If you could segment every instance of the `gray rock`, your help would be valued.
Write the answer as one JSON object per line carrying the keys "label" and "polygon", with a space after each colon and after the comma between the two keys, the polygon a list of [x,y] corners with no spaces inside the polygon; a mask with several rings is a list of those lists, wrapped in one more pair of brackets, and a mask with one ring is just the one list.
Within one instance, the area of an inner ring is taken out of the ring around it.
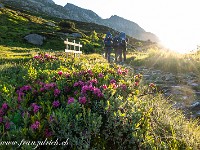
{"label": "gray rock", "polygon": [[45,23],[49,26],[55,27],[56,25],[55,24],[51,22],[49,22]]}
{"label": "gray rock", "polygon": [[0,4],[0,8],[4,8],[4,5],[2,4]]}
{"label": "gray rock", "polygon": [[200,92],[195,92],[195,95],[198,97],[200,97]]}
{"label": "gray rock", "polygon": [[194,87],[198,87],[199,85],[199,84],[194,82],[188,81],[188,85]]}
{"label": "gray rock", "polygon": [[171,73],[165,75],[165,79],[166,81],[175,80],[175,76]]}
{"label": "gray rock", "polygon": [[83,36],[79,33],[72,33],[70,36],[77,38],[81,38]]}
{"label": "gray rock", "polygon": [[198,101],[196,101],[192,103],[190,107],[190,109],[193,109],[199,107],[200,110],[200,102]]}
{"label": "gray rock", "polygon": [[200,116],[200,111],[198,111],[192,115],[191,114],[191,118],[199,118]]}
{"label": "gray rock", "polygon": [[183,103],[179,102],[175,102],[173,105],[174,108],[183,110],[185,107],[185,105]]}
{"label": "gray rock", "polygon": [[145,74],[144,76],[143,74],[143,78],[146,80],[149,80],[150,79],[150,75],[149,74]]}
{"label": "gray rock", "polygon": [[26,42],[36,45],[42,45],[44,40],[46,39],[46,38],[40,35],[36,34],[30,34],[24,37],[24,39],[28,41]]}

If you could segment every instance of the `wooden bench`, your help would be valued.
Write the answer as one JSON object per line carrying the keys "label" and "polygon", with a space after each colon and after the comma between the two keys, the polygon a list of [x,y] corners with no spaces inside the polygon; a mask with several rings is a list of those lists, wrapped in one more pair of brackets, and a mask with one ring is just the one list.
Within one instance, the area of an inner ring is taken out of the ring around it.
{"label": "wooden bench", "polygon": [[[76,54],[82,54],[81,48],[82,46],[79,41],[78,45],[77,42],[76,44],[74,39],[73,42],[69,42],[67,38],[65,42],[64,40],[64,44],[66,44],[66,48],[65,51],[67,55],[67,58],[69,53],[73,53],[74,55],[75,58],[76,56]],[[76,47],[78,47],[78,50],[76,50]]]}

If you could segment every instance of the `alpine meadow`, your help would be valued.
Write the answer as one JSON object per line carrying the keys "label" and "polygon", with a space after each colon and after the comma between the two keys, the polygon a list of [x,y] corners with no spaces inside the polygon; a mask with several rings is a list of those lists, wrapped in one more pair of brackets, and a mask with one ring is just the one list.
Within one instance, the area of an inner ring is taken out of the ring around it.
{"label": "alpine meadow", "polygon": [[[0,3],[0,140],[0,149],[22,149],[26,150],[39,149],[101,150],[200,150],[200,126],[199,122],[200,112],[200,53],[198,49],[189,53],[178,53],[166,48],[159,43],[159,39],[155,34],[147,32],[136,23],[115,15],[108,19],[102,19],[93,11],[81,8],[72,4],[68,4],[64,7],[56,4],[51,0],[5,0]],[[82,54],[67,53],[64,49],[78,51],[74,46],[66,46],[66,40],[73,43],[80,43]],[[114,39],[119,39],[123,30],[126,44],[126,50],[121,49],[120,43],[115,50]],[[107,48],[105,43],[108,31],[113,41],[112,45]]]}

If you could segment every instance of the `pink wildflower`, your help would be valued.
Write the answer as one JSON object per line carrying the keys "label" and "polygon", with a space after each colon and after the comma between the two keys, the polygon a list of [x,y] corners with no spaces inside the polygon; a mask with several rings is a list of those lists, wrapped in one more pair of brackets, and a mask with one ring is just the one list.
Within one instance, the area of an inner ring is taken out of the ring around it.
{"label": "pink wildflower", "polygon": [[74,103],[74,98],[73,97],[69,97],[68,102],[68,104]]}
{"label": "pink wildflower", "polygon": [[37,55],[36,55],[32,58],[37,59],[41,56]]}
{"label": "pink wildflower", "polygon": [[79,86],[79,82],[75,82],[73,86],[75,87]]}
{"label": "pink wildflower", "polygon": [[54,92],[54,96],[56,97],[60,94],[60,90],[59,89],[55,89]]}
{"label": "pink wildflower", "polygon": [[70,74],[68,73],[64,76],[67,78],[71,77],[70,76]]}
{"label": "pink wildflower", "polygon": [[95,84],[99,83],[98,82],[96,78],[94,80],[93,78],[90,82]]}
{"label": "pink wildflower", "polygon": [[85,96],[83,97],[79,97],[79,101],[81,104],[85,104],[87,101],[86,97]]}
{"label": "pink wildflower", "polygon": [[45,90],[44,86],[43,88],[42,86],[40,89],[40,92],[44,92]]}
{"label": "pink wildflower", "polygon": [[49,58],[51,56],[49,54],[45,54],[44,56],[45,58]]}
{"label": "pink wildflower", "polygon": [[123,72],[125,75],[128,74],[128,69],[125,69]]}
{"label": "pink wildflower", "polygon": [[7,103],[3,103],[2,105],[2,109],[5,110],[9,109],[8,108],[8,107]]}
{"label": "pink wildflower", "polygon": [[92,70],[87,70],[87,73],[91,75],[93,75]]}
{"label": "pink wildflower", "polygon": [[58,75],[62,76],[61,75],[64,73],[62,71],[58,71]]}
{"label": "pink wildflower", "polygon": [[111,84],[116,83],[116,80],[115,79],[111,79],[110,82]]}
{"label": "pink wildflower", "polygon": [[135,82],[134,85],[135,86],[139,86],[139,82]]}
{"label": "pink wildflower", "polygon": [[117,72],[118,74],[122,74],[122,72],[121,68],[118,68]]}
{"label": "pink wildflower", "polygon": [[34,113],[37,113],[41,107],[39,106],[35,103],[32,104],[32,105]]}
{"label": "pink wildflower", "polygon": [[0,116],[3,116],[4,114],[4,112],[2,108],[0,110]]}
{"label": "pink wildflower", "polygon": [[101,78],[105,77],[104,76],[103,73],[99,73],[98,77]]}
{"label": "pink wildflower", "polygon": [[38,129],[40,125],[40,123],[41,122],[37,121],[31,125],[31,128],[34,130]]}
{"label": "pink wildflower", "polygon": [[54,83],[48,83],[50,84],[45,84],[44,87],[47,91],[48,90],[56,87],[56,84]]}
{"label": "pink wildflower", "polygon": [[86,85],[82,87],[81,92],[83,94],[84,94],[91,88],[87,85]]}
{"label": "pink wildflower", "polygon": [[52,103],[53,107],[56,107],[54,108],[59,107],[60,103],[58,100],[56,101],[55,101]]}
{"label": "pink wildflower", "polygon": [[5,126],[5,127],[7,130],[10,129],[10,122],[6,121]]}
{"label": "pink wildflower", "polygon": [[100,92],[102,91],[98,88],[94,88],[93,91],[94,94],[98,96],[96,97],[102,97],[104,95]]}
{"label": "pink wildflower", "polygon": [[31,86],[30,85],[26,85],[22,87],[21,86],[20,91],[26,91],[31,90]]}
{"label": "pink wildflower", "polygon": [[53,133],[51,130],[50,132],[48,128],[46,129],[45,130],[44,134],[46,138],[50,137],[54,134]]}
{"label": "pink wildflower", "polygon": [[107,84],[106,86],[105,84],[101,86],[103,89],[107,89]]}
{"label": "pink wildflower", "polygon": [[18,97],[18,102],[20,103],[22,100],[23,95],[24,97],[24,93],[22,91],[18,90],[17,89]]}
{"label": "pink wildflower", "polygon": [[115,83],[113,83],[111,84],[113,89],[115,89],[119,86]]}
{"label": "pink wildflower", "polygon": [[155,84],[154,83],[150,83],[149,86],[149,87],[153,87],[151,88],[155,87]]}
{"label": "pink wildflower", "polygon": [[119,87],[123,88],[121,89],[125,91],[127,88],[128,87],[124,84],[123,84]]}

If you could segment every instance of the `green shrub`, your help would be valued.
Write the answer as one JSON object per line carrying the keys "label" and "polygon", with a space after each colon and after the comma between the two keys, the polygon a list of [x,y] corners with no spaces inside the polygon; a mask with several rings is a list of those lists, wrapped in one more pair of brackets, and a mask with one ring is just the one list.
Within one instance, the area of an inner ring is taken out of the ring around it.
{"label": "green shrub", "polygon": [[62,28],[75,29],[75,24],[74,23],[69,21],[63,21],[65,20],[59,22],[59,26]]}

